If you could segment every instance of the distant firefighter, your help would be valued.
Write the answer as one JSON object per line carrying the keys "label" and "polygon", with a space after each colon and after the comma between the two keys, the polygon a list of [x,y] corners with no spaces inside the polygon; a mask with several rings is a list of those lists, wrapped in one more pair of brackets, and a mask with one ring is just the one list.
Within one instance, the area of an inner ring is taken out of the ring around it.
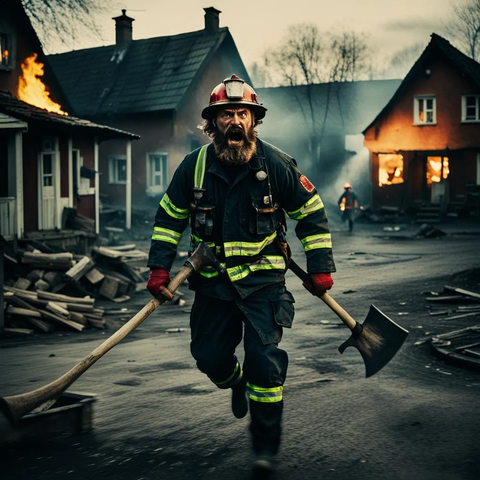
{"label": "distant firefighter", "polygon": [[355,214],[355,210],[359,208],[358,200],[356,195],[353,191],[351,184],[347,182],[344,186],[344,193],[339,197],[338,203],[342,216],[342,220],[348,222],[349,231],[353,231],[354,220]]}

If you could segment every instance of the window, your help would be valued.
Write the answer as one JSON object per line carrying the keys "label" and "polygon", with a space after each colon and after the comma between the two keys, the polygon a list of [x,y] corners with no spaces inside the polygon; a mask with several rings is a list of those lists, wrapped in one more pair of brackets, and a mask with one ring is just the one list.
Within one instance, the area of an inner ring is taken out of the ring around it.
{"label": "window", "polygon": [[126,159],[125,155],[117,155],[113,156],[109,156],[109,184],[126,184],[127,175],[126,174]]}
{"label": "window", "polygon": [[11,49],[9,43],[9,38],[5,33],[0,33],[0,68],[9,68],[11,65]]}
{"label": "window", "polygon": [[403,156],[399,154],[378,154],[379,164],[379,186],[399,184],[404,182],[403,174],[404,164]]}
{"label": "window", "polygon": [[462,121],[467,122],[476,122],[480,121],[480,95],[463,95],[462,98]]}
{"label": "window", "polygon": [[414,124],[419,125],[429,125],[436,124],[436,100],[435,96],[429,95],[427,96],[419,96],[414,98]]}
{"label": "window", "polygon": [[[73,175],[74,191],[76,195],[90,195],[95,193],[95,189],[90,187],[91,182],[90,179],[85,176],[85,174],[82,175],[82,171],[85,167],[83,166],[84,160],[80,155],[80,151],[74,148],[72,151]],[[95,172],[88,168],[94,174]]]}
{"label": "window", "polygon": [[427,159],[427,173],[426,171],[427,184],[430,185],[433,183],[439,183],[443,179],[447,179],[450,172],[449,169],[449,158],[447,157],[435,156],[428,156]]}
{"label": "window", "polygon": [[147,194],[153,196],[165,192],[167,185],[167,163],[168,155],[165,153],[149,153],[147,156]]}

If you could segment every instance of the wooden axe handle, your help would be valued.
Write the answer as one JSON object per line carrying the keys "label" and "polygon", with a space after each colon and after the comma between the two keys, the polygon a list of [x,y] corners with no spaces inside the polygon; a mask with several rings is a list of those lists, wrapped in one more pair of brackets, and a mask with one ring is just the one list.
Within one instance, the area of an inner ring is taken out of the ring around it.
{"label": "wooden axe handle", "polygon": [[[318,295],[319,298],[336,314],[349,329],[353,331],[357,325],[357,321],[346,312],[327,292],[322,295]],[[306,272],[292,259],[290,259],[289,267],[304,283],[311,282],[310,275]]]}

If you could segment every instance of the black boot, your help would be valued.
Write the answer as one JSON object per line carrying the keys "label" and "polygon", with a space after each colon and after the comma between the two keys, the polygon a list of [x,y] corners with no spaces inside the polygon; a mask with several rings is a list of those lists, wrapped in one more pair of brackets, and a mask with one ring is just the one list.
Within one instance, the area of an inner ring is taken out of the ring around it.
{"label": "black boot", "polygon": [[260,480],[273,479],[275,471],[274,460],[274,456],[270,454],[266,453],[264,454],[257,454],[255,459],[252,465],[252,480]]}
{"label": "black boot", "polygon": [[232,387],[231,409],[235,417],[240,419],[245,417],[248,412],[248,398],[246,388],[246,383],[243,378],[242,378],[238,384]]}

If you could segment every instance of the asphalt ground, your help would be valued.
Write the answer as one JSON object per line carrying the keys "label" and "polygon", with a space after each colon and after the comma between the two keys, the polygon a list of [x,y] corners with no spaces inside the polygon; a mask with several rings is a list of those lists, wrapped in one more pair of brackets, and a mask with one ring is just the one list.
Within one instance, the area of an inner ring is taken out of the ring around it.
{"label": "asphalt ground", "polygon": [[[377,374],[366,380],[361,356],[351,347],[341,356],[336,349],[348,336],[348,331],[322,302],[305,291],[291,271],[287,276],[287,285],[296,298],[296,316],[293,329],[285,331],[281,345],[289,352],[290,364],[285,390],[284,432],[276,479],[315,479],[479,479],[480,468],[478,433],[480,429],[480,373],[451,365],[433,355],[425,338],[474,324],[478,319],[451,320],[430,316],[424,292],[440,291],[457,273],[480,266],[477,225],[437,225],[448,234],[438,238],[415,237],[418,225],[399,225],[399,230],[384,230],[384,225],[356,225],[352,233],[345,231],[344,224],[332,222],[332,228],[337,271],[331,295],[355,318],[362,322],[372,304],[409,331],[408,339],[393,360]],[[183,286],[184,306],[164,305],[154,312],[143,324],[76,381],[69,391],[95,394],[93,425],[91,433],[50,436],[39,431],[39,439],[9,444],[0,451],[2,479],[83,479],[89,476],[111,479],[248,479],[252,457],[248,433],[248,418],[237,420],[231,415],[229,393],[214,388],[196,368],[189,352],[188,312],[194,295]],[[57,378],[100,344],[112,331],[89,331],[0,340],[0,392],[5,396],[28,392]],[[140,292],[125,307],[135,314],[149,299],[148,292]],[[301,248],[292,240],[294,255],[301,264]],[[4,420],[0,420],[0,432],[8,430]]]}

